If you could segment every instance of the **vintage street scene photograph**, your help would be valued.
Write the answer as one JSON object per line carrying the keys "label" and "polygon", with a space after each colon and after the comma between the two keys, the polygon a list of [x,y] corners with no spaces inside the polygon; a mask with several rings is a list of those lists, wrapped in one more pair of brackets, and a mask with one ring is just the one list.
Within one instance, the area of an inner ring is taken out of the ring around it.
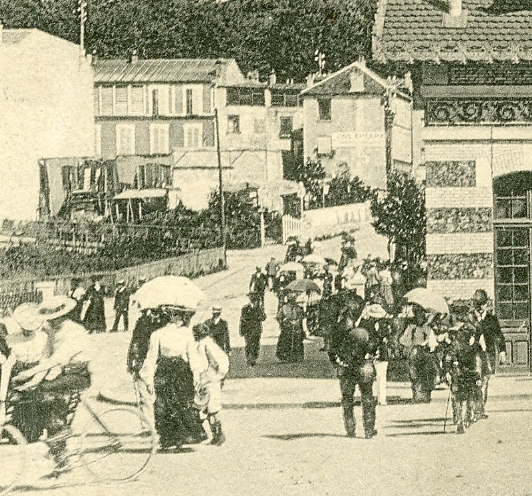
{"label": "vintage street scene photograph", "polygon": [[532,251],[532,0],[0,0],[0,494],[31,496],[530,496],[532,492]]}

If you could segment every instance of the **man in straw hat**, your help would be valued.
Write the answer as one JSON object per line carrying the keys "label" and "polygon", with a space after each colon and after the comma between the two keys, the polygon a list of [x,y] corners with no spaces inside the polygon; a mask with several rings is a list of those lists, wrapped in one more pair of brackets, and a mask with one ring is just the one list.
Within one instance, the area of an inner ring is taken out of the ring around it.
{"label": "man in straw hat", "polygon": [[91,379],[86,353],[87,345],[87,332],[83,326],[71,320],[69,314],[76,307],[76,300],[64,296],[56,296],[42,302],[37,309],[37,313],[46,323],[43,329],[48,335],[49,356],[40,360],[38,364],[31,368],[20,373],[12,379],[16,383],[28,381],[17,389],[24,390],[34,387],[53,399],[48,405],[45,420],[45,425],[47,437],[46,441],[49,445],[51,454],[59,461],[66,446],[66,434],[69,424],[68,420],[74,412],[78,402],[71,402],[71,393],[77,393],[90,387]]}

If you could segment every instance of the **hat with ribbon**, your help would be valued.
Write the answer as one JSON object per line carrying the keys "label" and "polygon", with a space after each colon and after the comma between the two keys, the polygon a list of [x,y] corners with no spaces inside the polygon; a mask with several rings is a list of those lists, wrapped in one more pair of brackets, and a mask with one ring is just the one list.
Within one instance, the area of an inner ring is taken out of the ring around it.
{"label": "hat with ribbon", "polygon": [[53,320],[57,318],[61,317],[67,314],[73,310],[77,303],[75,300],[66,296],[54,296],[45,300],[39,305],[38,309],[39,313],[44,320]]}

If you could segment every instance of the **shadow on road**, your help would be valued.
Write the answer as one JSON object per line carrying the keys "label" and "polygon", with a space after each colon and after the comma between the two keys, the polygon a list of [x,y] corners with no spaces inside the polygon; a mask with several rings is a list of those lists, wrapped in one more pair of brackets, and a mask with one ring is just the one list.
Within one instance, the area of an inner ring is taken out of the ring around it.
{"label": "shadow on road", "polygon": [[[276,345],[262,345],[258,362],[253,368],[246,364],[244,348],[234,348],[230,359],[231,363],[228,379],[259,378],[294,378],[317,379],[329,379],[337,377],[336,372],[330,361],[327,353],[320,350],[322,344],[320,340],[305,343],[305,358],[302,362],[288,363],[282,363],[275,357]],[[408,381],[407,367],[405,361],[395,361],[389,363],[388,380],[394,382],[403,382]]]}
{"label": "shadow on road", "polygon": [[296,433],[292,434],[270,435],[266,435],[260,436],[264,438],[275,439],[284,441],[288,441],[307,438],[322,437],[340,437],[344,438],[346,435],[331,433]]}

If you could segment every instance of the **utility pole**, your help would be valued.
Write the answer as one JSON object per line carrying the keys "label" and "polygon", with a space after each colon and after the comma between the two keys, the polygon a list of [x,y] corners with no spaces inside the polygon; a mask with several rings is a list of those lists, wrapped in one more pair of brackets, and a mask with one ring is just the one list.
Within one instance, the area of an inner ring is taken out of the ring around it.
{"label": "utility pole", "polygon": [[221,230],[223,251],[224,261],[224,266],[228,265],[227,264],[226,245],[226,228],[225,209],[225,205],[223,187],[223,176],[221,156],[219,125],[218,110],[216,107],[214,110],[215,122],[217,155],[218,167],[219,188],[220,204],[220,210]]}
{"label": "utility pole", "polygon": [[86,9],[87,5],[87,0],[79,0],[79,4],[78,11],[80,15],[80,49],[83,56],[85,53],[85,26],[87,19]]}

